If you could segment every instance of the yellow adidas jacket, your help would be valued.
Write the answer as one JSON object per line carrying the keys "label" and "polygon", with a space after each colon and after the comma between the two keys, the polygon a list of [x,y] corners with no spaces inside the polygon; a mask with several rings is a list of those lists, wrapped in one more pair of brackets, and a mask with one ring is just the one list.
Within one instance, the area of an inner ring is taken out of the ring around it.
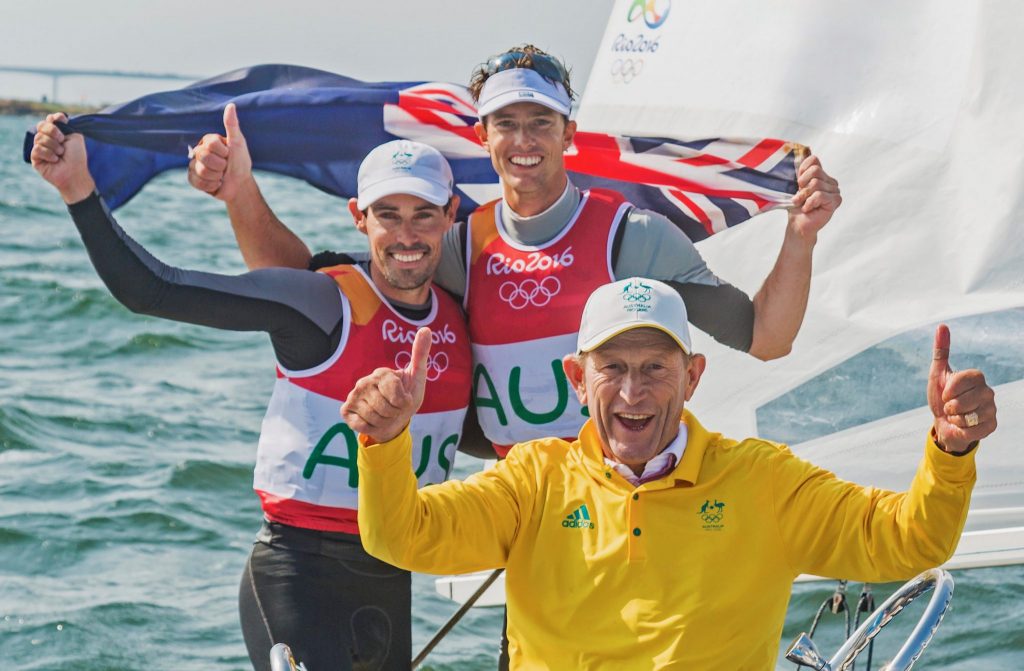
{"label": "yellow adidas jacket", "polygon": [[756,439],[737,442],[706,431],[688,411],[683,414],[690,434],[682,460],[668,476],[635,488],[604,464],[597,432],[588,420],[576,442],[545,438],[516,446],[498,466],[467,478],[417,490],[411,467],[411,441],[407,431],[389,442],[359,449],[359,528],[367,552],[402,568],[427,573],[455,573],[505,566],[511,663],[513,669],[724,669],[773,669],[793,578],[802,573],[872,582],[907,579],[950,558],[962,530],[975,477],[974,454],[958,457],[944,453],[928,439],[924,457],[908,493],[858,487],[796,457],[784,446]]}

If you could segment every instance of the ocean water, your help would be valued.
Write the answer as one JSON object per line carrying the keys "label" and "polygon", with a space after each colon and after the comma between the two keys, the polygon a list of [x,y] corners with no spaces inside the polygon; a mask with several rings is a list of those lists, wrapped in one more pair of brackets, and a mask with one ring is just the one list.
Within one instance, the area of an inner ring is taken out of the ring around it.
{"label": "ocean water", "polygon": [[[0,658],[7,668],[30,670],[229,670],[249,668],[237,617],[237,583],[261,515],[250,483],[257,433],[274,378],[272,352],[265,335],[222,332],[131,314],[111,298],[94,272],[59,197],[20,158],[22,135],[33,119],[0,116],[0,414]],[[959,571],[952,609],[919,667],[933,669],[1024,669],[1024,566]],[[122,225],[156,256],[174,265],[226,273],[245,271],[221,204],[188,188],[182,173],[162,176],[117,214]],[[361,243],[339,201],[289,179],[260,177],[270,205],[315,248],[353,248]],[[423,669],[494,669],[501,611],[474,608],[434,652]],[[435,595],[432,576],[414,576],[414,648],[418,650],[458,606]],[[783,637],[785,643],[807,626],[832,584],[796,585]],[[874,667],[894,650],[916,617],[906,616],[882,633]],[[840,642],[837,618],[822,625],[820,639],[828,652]],[[478,462],[461,454],[455,470],[460,477],[480,467]],[[893,586],[875,586],[880,602]]]}

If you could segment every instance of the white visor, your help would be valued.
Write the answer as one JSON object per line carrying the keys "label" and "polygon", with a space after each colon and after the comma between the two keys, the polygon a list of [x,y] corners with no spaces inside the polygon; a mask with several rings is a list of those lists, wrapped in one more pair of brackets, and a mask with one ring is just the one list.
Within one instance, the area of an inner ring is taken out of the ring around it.
{"label": "white visor", "polygon": [[570,114],[571,100],[562,82],[553,83],[534,70],[526,68],[514,68],[494,73],[485,82],[480,93],[477,112],[481,118],[509,105],[521,102],[530,102],[542,105],[566,116]]}

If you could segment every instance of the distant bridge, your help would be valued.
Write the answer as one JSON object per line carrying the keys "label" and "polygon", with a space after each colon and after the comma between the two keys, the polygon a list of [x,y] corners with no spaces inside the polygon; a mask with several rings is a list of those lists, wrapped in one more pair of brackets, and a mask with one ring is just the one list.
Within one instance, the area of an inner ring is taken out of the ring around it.
{"label": "distant bridge", "polygon": [[7,72],[48,76],[52,78],[52,91],[51,102],[57,102],[58,84],[59,79],[63,77],[78,77],[87,76],[102,77],[186,81],[190,82],[204,79],[204,76],[169,73],[136,72],[115,70],[98,70],[10,66],[0,65],[0,72]]}

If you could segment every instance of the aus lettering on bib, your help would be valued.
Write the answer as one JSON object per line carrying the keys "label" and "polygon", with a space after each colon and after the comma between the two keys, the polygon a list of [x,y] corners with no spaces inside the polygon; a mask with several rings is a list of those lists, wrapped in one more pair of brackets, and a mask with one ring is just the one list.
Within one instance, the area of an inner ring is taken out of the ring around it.
{"label": "aus lettering on bib", "polygon": [[[343,422],[337,422],[322,435],[305,462],[301,476],[308,481],[315,476],[317,468],[338,468],[343,470],[337,475],[344,479],[346,487],[353,490],[358,488],[357,456],[359,447],[357,434]],[[417,422],[415,418],[410,425],[410,432],[418,438],[414,440],[412,459],[413,469],[420,486],[442,482],[450,477],[456,449],[459,442],[461,426],[443,438],[422,432],[424,421]],[[332,478],[329,473],[325,478]]]}
{"label": "aus lettering on bib", "polygon": [[[553,351],[561,351],[568,340],[575,344],[575,334],[546,340],[559,340],[562,344],[542,341],[518,344],[514,349],[507,346],[474,346],[473,400],[481,426],[487,421],[486,437],[496,444],[506,445],[549,436],[574,437],[588,416],[586,407],[580,404],[563,371],[561,357],[555,358],[549,355]],[[533,357],[520,357],[524,352],[533,353]]]}
{"label": "aus lettering on bib", "polygon": [[[358,438],[356,432],[339,419],[340,401],[321,396],[283,380],[278,380],[262,428],[253,485],[262,499],[266,516],[274,521],[306,528],[357,533],[355,510],[358,504]],[[420,487],[441,482],[450,477],[465,415],[464,409],[415,415],[409,427],[414,437],[411,463]],[[286,408],[303,413],[310,420],[302,427],[288,420],[288,414],[278,414]]]}

